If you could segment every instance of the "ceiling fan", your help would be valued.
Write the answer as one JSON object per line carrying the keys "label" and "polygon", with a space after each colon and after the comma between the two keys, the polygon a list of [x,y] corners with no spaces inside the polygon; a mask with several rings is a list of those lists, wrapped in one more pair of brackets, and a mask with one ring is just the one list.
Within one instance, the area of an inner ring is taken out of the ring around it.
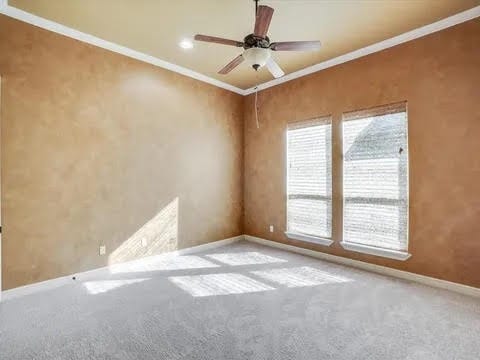
{"label": "ceiling fan", "polygon": [[199,34],[195,35],[194,40],[238,47],[243,47],[244,51],[225,66],[217,73],[226,75],[246,59],[256,71],[265,65],[272,75],[276,78],[283,76],[285,73],[273,59],[271,55],[271,51],[301,51],[318,50],[322,44],[318,41],[301,41],[275,42],[271,43],[267,33],[273,15],[274,9],[268,6],[258,5],[259,0],[255,0],[256,19],[253,33],[246,36],[243,41],[239,41],[204,35]]}

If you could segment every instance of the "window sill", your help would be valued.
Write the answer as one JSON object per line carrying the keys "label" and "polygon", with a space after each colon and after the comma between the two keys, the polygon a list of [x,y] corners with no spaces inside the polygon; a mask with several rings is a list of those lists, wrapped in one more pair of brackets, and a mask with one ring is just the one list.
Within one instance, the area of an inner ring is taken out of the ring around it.
{"label": "window sill", "polygon": [[370,246],[351,243],[341,242],[341,246],[346,250],[358,252],[367,254],[372,255],[384,257],[397,260],[404,261],[411,257],[411,254],[405,252],[374,247]]}
{"label": "window sill", "polygon": [[302,234],[287,232],[285,232],[285,234],[288,238],[296,240],[304,241],[306,242],[318,244],[326,246],[330,246],[333,242],[332,240],[325,238]]}

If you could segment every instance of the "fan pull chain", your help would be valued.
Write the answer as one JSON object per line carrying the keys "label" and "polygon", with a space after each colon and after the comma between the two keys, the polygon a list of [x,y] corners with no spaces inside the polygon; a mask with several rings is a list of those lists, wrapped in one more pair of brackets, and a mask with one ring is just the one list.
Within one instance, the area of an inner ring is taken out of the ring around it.
{"label": "fan pull chain", "polygon": [[258,86],[256,86],[255,89],[255,114],[257,130],[259,128],[258,111],[258,107],[257,103],[258,97]]}
{"label": "fan pull chain", "polygon": [[258,109],[258,92],[259,76],[258,71],[255,76],[256,76],[256,85],[254,89],[255,89],[255,105],[254,103],[255,109],[255,116],[257,129],[259,129]]}

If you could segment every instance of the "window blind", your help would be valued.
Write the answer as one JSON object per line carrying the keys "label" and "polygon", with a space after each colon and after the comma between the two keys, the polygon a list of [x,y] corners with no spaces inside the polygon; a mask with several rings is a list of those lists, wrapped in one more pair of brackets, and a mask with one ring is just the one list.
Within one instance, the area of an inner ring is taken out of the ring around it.
{"label": "window blind", "polygon": [[406,251],[408,246],[408,151],[406,102],[372,109],[343,114],[343,193],[344,199],[343,242],[352,243],[400,251]]}
{"label": "window blind", "polygon": [[331,205],[332,201],[331,192],[331,118],[326,117],[288,124],[287,133],[287,232],[326,238],[331,238]]}

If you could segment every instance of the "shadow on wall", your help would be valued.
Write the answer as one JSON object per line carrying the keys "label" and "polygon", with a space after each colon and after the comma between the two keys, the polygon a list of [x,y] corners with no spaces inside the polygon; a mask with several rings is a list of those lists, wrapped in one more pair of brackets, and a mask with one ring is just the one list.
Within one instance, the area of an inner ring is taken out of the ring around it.
{"label": "shadow on wall", "polygon": [[157,214],[137,231],[128,239],[109,255],[108,261],[109,265],[116,264],[148,256],[157,255],[166,252],[178,250],[178,230],[179,200],[177,196]]}

